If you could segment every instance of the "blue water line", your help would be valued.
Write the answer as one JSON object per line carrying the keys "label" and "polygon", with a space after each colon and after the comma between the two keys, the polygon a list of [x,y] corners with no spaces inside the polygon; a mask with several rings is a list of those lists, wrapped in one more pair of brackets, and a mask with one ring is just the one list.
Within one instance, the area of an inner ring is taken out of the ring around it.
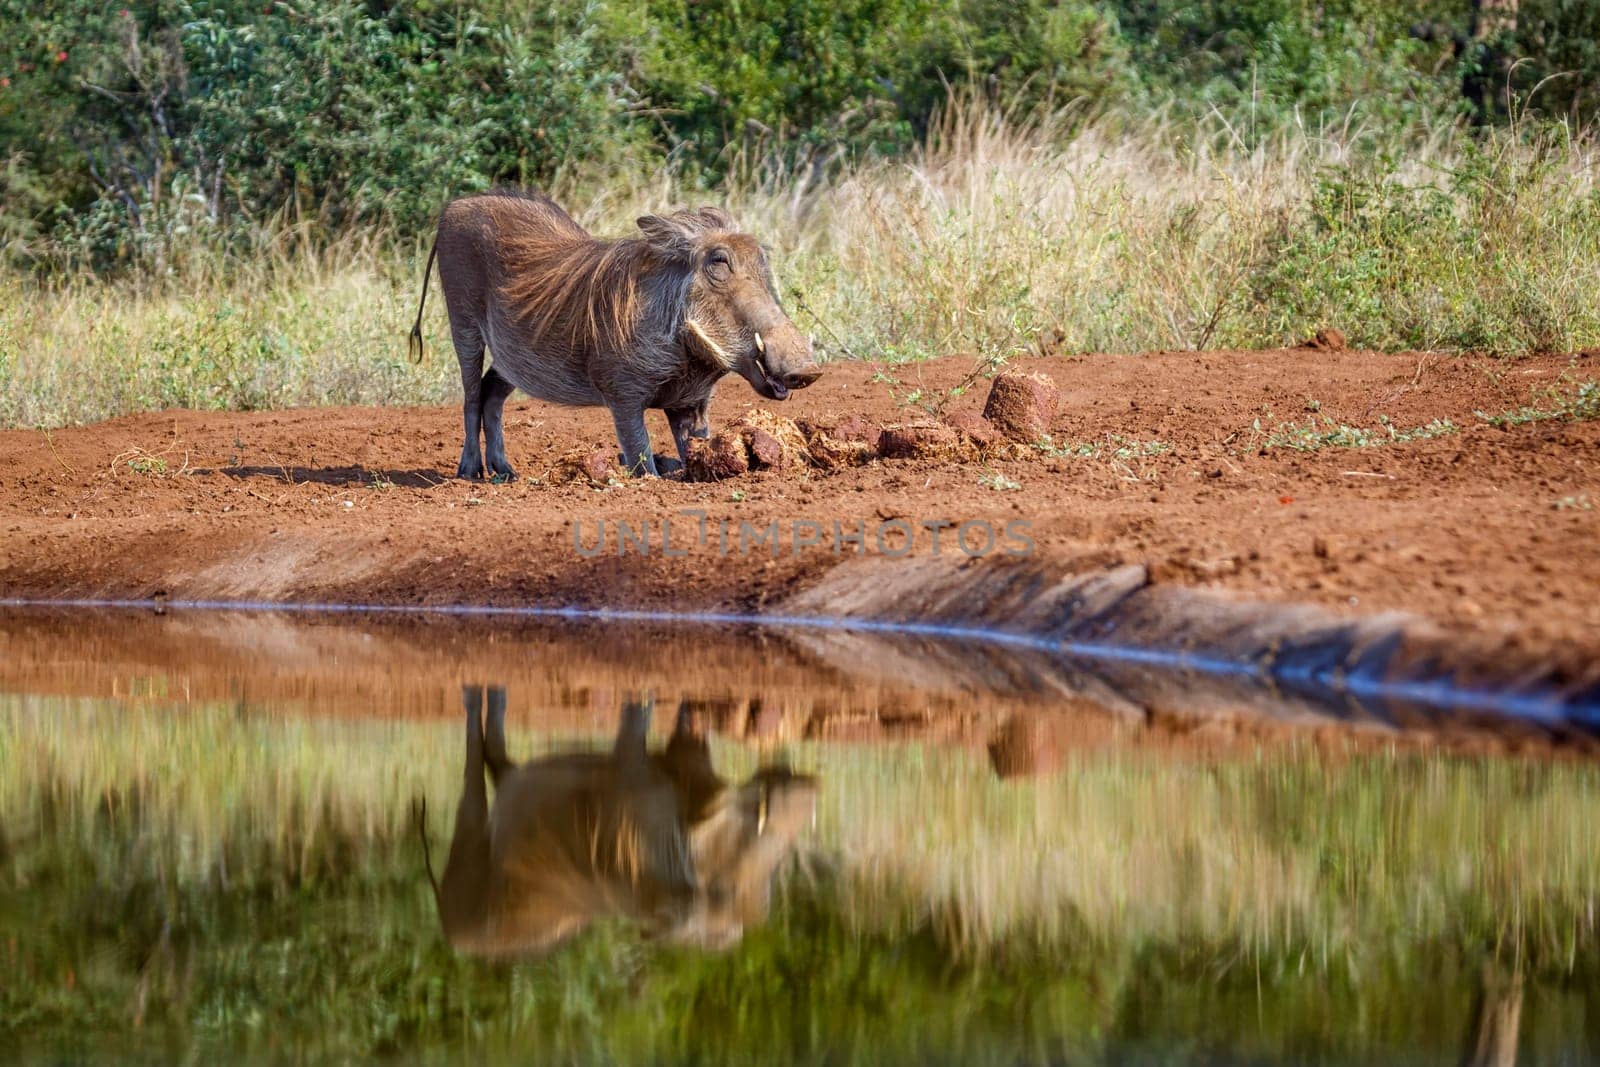
{"label": "blue water line", "polygon": [[1168,670],[1186,670],[1213,676],[1308,681],[1330,693],[1382,701],[1400,700],[1445,711],[1475,711],[1514,717],[1551,728],[1573,723],[1600,724],[1600,706],[1490,690],[1464,690],[1445,680],[1390,680],[1347,676],[1336,682],[1310,673],[1296,677],[1260,671],[1256,664],[1186,652],[1094,641],[1064,640],[985,627],[955,624],[787,614],[532,606],[455,605],[430,606],[237,600],[71,599],[0,598],[0,608],[43,608],[222,611],[269,613],[428,615],[525,618],[570,621],[752,626],[924,637],[995,645],[1091,660],[1146,665]]}

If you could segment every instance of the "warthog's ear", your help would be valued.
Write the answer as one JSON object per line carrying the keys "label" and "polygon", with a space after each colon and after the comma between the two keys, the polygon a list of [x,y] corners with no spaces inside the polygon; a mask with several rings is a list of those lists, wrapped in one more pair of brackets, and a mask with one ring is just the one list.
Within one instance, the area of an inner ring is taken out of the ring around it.
{"label": "warthog's ear", "polygon": [[717,230],[734,231],[738,229],[737,223],[727,211],[714,206],[707,205],[701,207],[694,214],[698,216],[701,221],[701,228],[705,230]]}
{"label": "warthog's ear", "polygon": [[661,251],[669,253],[681,253],[689,251],[689,242],[692,234],[689,228],[684,226],[679,216],[683,213],[678,213],[669,216],[647,215],[637,218],[636,223],[644,238],[650,245]]}
{"label": "warthog's ear", "polygon": [[700,234],[718,230],[737,230],[737,225],[727,212],[713,206],[704,206],[695,210],[681,210],[665,216],[648,215],[637,218],[636,223],[646,240],[652,245],[665,251],[674,252],[686,250],[693,238]]}

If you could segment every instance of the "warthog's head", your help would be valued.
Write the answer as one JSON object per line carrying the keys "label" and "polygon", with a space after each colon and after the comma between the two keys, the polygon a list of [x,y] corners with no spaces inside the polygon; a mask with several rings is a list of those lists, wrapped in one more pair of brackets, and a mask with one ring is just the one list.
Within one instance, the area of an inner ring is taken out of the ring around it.
{"label": "warthog's head", "polygon": [[809,341],[788,318],[779,304],[767,253],[752,236],[739,232],[734,220],[720,209],[705,207],[695,211],[681,211],[665,216],[645,216],[636,221],[648,243],[688,269],[681,341],[695,355],[744,377],[759,394],[773,400],[786,400],[791,390],[811,385],[822,373]]}
{"label": "warthog's head", "polygon": [[712,949],[727,948],[738,941],[745,930],[766,920],[774,872],[794,849],[798,836],[814,819],[818,789],[816,778],[779,766],[764,768],[743,785],[726,789],[703,820],[689,829],[690,848],[701,889],[693,911],[667,935],[671,941]]}

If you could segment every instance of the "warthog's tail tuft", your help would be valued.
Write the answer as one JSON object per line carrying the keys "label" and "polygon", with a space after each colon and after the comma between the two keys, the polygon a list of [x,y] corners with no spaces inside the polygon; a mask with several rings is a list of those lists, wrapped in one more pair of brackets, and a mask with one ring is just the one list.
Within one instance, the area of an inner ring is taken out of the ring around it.
{"label": "warthog's tail tuft", "polygon": [[413,363],[420,363],[424,353],[424,347],[421,327],[429,281],[437,251],[437,238],[432,246],[425,268],[419,300],[419,307],[415,322],[409,338],[409,354]]}
{"label": "warthog's tail tuft", "polygon": [[426,826],[426,799],[423,795],[418,801],[414,802],[413,811],[418,832],[422,847],[425,869],[435,898],[436,906],[442,907],[440,900],[440,888],[432,866],[430,849]]}

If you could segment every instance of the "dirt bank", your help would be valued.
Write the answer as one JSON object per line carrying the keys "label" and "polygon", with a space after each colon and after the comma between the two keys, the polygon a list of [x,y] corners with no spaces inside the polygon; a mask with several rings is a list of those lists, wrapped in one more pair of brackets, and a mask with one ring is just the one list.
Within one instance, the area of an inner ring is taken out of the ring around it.
{"label": "dirt bank", "polygon": [[[913,555],[931,554],[930,520],[980,521],[1001,532],[1019,520],[1035,559],[1069,570],[1143,563],[1158,583],[1208,586],[1258,599],[1314,602],[1344,613],[1410,610],[1456,630],[1514,633],[1529,646],[1593,646],[1600,619],[1600,422],[1540,421],[1498,429],[1476,416],[1539,403],[1552,384],[1600,376],[1600,360],[1588,355],[1518,360],[1303,349],[1019,360],[1018,368],[1051,375],[1061,394],[1050,450],[978,461],[895,459],[832,470],[759,471],[721,483],[556,481],[563,456],[614,445],[607,415],[516,399],[507,409],[509,452],[523,478],[506,486],[449,480],[460,448],[459,412],[450,408],[301,410],[259,413],[162,412],[55,432],[0,432],[0,589],[5,596],[344,599],[397,604],[462,602],[609,605],[685,608],[759,607],[811,585],[836,564],[831,529],[864,530],[869,553],[881,526],[903,521],[917,532]],[[906,394],[940,395],[972,369],[969,359],[908,366],[833,364],[820,383],[775,410],[830,425],[853,415],[873,425],[915,420]],[[684,509],[704,510],[709,530],[731,523],[727,554],[690,536],[699,520],[680,519],[672,558],[659,552],[659,521]],[[714,427],[761,403],[740,381],[725,382],[712,409]],[[652,524],[651,554],[616,554],[617,523]],[[784,546],[737,552],[739,522],[759,531],[778,521]],[[1296,450],[1340,424],[1365,429],[1382,444],[1350,448],[1348,434],[1312,451]],[[820,525],[823,544],[792,550],[792,539],[805,519]],[[985,400],[980,386],[949,405],[958,416],[976,416]],[[605,523],[605,551],[587,558],[573,546],[575,520],[587,551]],[[669,442],[663,425],[651,424],[660,450]],[[947,530],[940,551],[960,561]]]}

